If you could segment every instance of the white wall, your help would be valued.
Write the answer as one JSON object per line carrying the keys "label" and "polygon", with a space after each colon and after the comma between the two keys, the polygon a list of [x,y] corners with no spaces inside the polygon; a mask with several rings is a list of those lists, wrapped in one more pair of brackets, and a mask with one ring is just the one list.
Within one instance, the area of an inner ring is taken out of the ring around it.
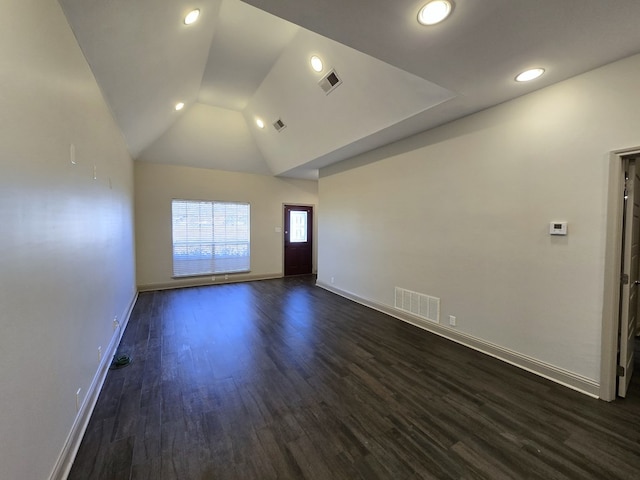
{"label": "white wall", "polygon": [[[283,203],[318,205],[318,181],[287,179],[261,175],[149,163],[137,161],[135,165],[135,201],[137,268],[137,282],[141,290],[211,283],[210,277],[198,277],[187,279],[172,279],[171,199],[211,200],[249,202],[251,206],[251,273],[230,275],[230,281],[278,277],[283,275],[283,233],[275,231],[276,227],[283,227]],[[225,282],[222,276],[218,276],[215,283]]]}
{"label": "white wall", "polygon": [[[319,188],[322,211],[319,224],[318,282],[378,305],[393,306],[395,285],[441,298],[441,323],[448,325],[448,315],[457,316],[455,331],[501,349],[595,384],[599,383],[608,164],[610,151],[640,145],[640,96],[638,88],[640,56],[635,56],[375,151],[321,171]],[[549,221],[569,221],[568,237],[550,237]]]}
{"label": "white wall", "polygon": [[[132,164],[121,136],[107,108],[98,87],[56,0],[0,0],[3,13],[0,17],[0,220],[0,333],[0,479],[46,479],[52,473],[76,418],[76,392],[80,387],[82,402],[99,367],[97,347],[107,348],[114,335],[112,322],[115,315],[122,321],[135,297],[132,189]],[[70,143],[77,147],[77,165],[70,163]]]}

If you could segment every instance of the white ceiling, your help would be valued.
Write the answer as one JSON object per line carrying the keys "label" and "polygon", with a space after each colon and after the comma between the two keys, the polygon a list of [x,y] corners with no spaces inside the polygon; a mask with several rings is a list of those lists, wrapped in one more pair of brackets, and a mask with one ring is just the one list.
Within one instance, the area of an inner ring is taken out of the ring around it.
{"label": "white ceiling", "polygon": [[[138,160],[274,175],[316,178],[318,168],[505,101],[640,51],[640,0],[456,0],[452,16],[440,25],[427,28],[416,23],[417,10],[427,0],[195,0],[59,0],[129,147],[131,155]],[[514,82],[513,77],[525,68],[542,66],[548,72],[541,78],[527,85]],[[327,96],[317,82],[333,67],[344,83]],[[307,65],[311,54],[322,56],[327,68],[319,75]],[[203,12],[197,24],[186,26],[181,20],[194,7]],[[288,126],[278,133],[271,124],[279,118]],[[262,131],[255,125],[256,116],[267,123]],[[180,100],[187,105],[178,113],[173,107]]]}

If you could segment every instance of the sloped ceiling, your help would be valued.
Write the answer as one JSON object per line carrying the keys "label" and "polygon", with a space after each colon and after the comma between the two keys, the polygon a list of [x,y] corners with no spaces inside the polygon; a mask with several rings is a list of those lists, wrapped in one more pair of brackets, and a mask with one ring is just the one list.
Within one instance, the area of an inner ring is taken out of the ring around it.
{"label": "sloped ceiling", "polygon": [[[508,0],[455,0],[452,17],[434,27],[420,26],[415,19],[422,2],[409,0],[203,0],[59,0],[134,158],[138,160],[314,179],[319,168],[516,97],[618,59],[640,52],[640,0],[538,0],[531,2]],[[540,65],[548,71],[540,80],[520,85],[512,80],[519,71]],[[333,68],[343,83],[327,96],[317,83]],[[181,20],[194,7],[202,10],[198,23],[187,27]],[[308,61],[313,53],[324,59],[325,69],[319,74],[311,70]],[[287,126],[278,133],[271,124],[280,118]],[[182,101],[186,107],[178,112],[172,107]],[[257,128],[256,117],[264,120],[265,128]]]}

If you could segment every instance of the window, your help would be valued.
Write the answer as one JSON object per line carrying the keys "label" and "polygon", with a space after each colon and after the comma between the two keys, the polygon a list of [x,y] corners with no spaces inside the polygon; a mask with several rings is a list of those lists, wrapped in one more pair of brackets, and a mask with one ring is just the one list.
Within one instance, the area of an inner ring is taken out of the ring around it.
{"label": "window", "polygon": [[238,203],[182,200],[172,200],[173,272],[174,277],[190,276],[250,271],[250,205],[246,203]]}
{"label": "window", "polygon": [[290,236],[289,241],[292,243],[302,243],[307,242],[307,211],[302,211],[290,210],[290,224],[289,228],[290,232]]}

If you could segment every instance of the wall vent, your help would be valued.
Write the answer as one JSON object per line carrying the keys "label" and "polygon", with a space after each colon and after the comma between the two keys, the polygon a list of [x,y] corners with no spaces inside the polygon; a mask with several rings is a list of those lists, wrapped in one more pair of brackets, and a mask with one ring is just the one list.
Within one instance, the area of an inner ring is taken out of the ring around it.
{"label": "wall vent", "polygon": [[397,287],[395,287],[395,308],[407,312],[435,323],[439,323],[440,313],[440,299],[436,297],[431,296],[415,292]]}
{"label": "wall vent", "polygon": [[287,127],[281,119],[279,119],[273,123],[274,128],[279,132]]}
{"label": "wall vent", "polygon": [[327,75],[320,80],[319,85],[326,94],[331,93],[337,87],[342,84],[342,80],[338,77],[336,72],[332,69]]}

